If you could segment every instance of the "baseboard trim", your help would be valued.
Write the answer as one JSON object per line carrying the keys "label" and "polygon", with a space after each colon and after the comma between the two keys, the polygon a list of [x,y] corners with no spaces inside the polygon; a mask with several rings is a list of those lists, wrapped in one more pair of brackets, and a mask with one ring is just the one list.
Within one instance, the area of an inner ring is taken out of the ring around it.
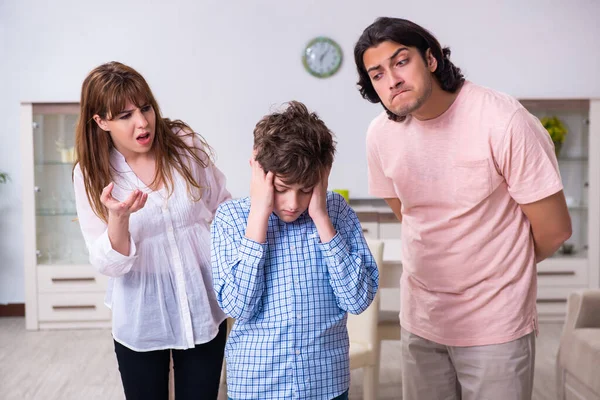
{"label": "baseboard trim", "polygon": [[25,303],[16,303],[14,304],[0,304],[0,317],[25,317]]}

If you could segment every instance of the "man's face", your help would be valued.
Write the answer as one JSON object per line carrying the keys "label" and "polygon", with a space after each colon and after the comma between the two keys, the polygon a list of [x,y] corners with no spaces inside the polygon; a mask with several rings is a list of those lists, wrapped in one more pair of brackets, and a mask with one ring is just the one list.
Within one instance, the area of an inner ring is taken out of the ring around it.
{"label": "man's face", "polygon": [[437,62],[428,49],[426,54],[427,64],[416,47],[409,47],[390,41],[385,41],[374,47],[369,48],[363,55],[363,61],[374,88],[384,106],[393,113],[399,116],[406,116],[416,111],[423,106],[431,96],[434,77],[432,75],[437,66]]}

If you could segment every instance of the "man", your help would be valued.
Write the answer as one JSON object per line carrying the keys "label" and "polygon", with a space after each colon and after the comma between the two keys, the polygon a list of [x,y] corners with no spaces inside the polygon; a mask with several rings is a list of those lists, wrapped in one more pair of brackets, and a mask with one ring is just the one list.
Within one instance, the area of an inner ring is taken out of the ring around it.
{"label": "man", "polygon": [[530,399],[532,392],[537,321],[536,302],[536,263],[552,255],[571,234],[571,224],[552,142],[539,121],[510,96],[468,82],[449,58],[451,50],[441,47],[437,39],[422,27],[404,19],[379,18],[363,32],[354,49],[361,95],[370,102],[383,104],[384,112],[372,121],[367,134],[369,193],[385,199],[402,224],[403,273],[401,281],[402,369],[404,399]]}

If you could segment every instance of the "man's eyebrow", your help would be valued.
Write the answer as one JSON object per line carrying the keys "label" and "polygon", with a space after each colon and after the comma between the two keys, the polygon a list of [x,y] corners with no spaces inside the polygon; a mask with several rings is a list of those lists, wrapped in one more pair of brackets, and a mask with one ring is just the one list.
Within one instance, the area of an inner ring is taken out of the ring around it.
{"label": "man's eyebrow", "polygon": [[[406,47],[401,47],[395,51],[388,59],[389,60],[390,60],[394,59],[397,55],[403,51],[407,51],[410,50]],[[370,71],[376,70],[381,68],[381,65],[377,65],[367,69],[367,73],[372,72]]]}

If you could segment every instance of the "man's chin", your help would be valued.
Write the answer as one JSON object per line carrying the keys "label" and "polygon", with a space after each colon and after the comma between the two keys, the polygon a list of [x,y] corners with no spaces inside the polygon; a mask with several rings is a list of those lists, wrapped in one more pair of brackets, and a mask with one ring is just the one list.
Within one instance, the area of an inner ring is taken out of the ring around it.
{"label": "man's chin", "polygon": [[420,108],[419,104],[411,104],[409,105],[405,105],[393,108],[389,108],[392,113],[399,117],[405,117],[411,114],[416,111]]}

